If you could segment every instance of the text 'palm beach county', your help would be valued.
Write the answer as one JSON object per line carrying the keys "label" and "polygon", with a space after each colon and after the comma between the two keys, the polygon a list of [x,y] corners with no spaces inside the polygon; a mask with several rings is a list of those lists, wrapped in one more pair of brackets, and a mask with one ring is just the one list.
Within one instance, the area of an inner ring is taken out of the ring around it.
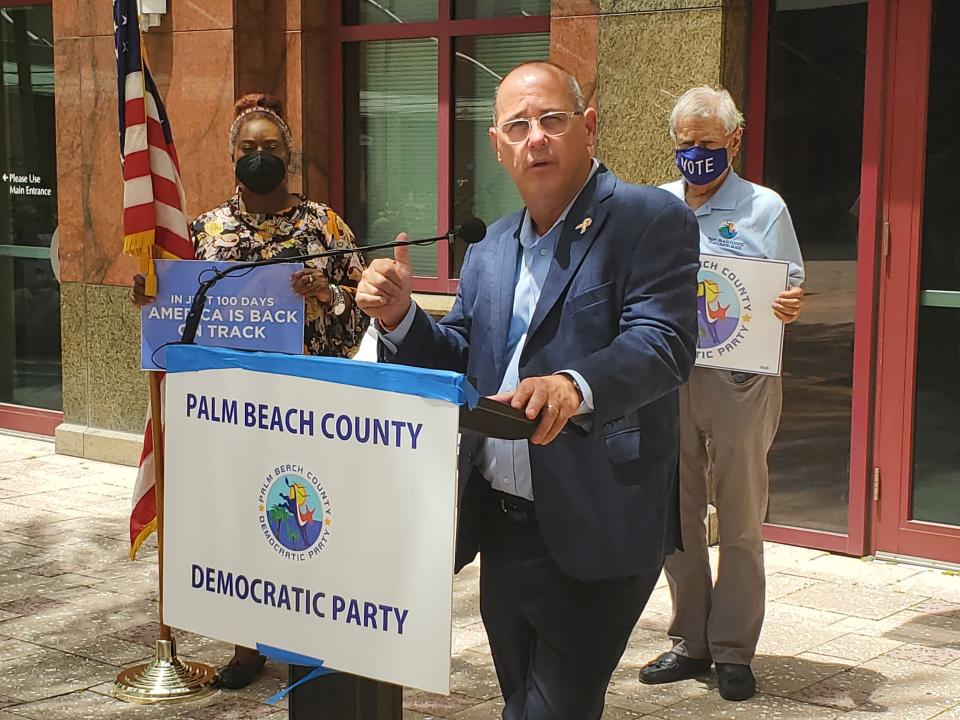
{"label": "text 'palm beach county'", "polygon": [[329,440],[417,450],[423,424],[399,419],[373,417],[343,413],[316,411],[308,408],[290,407],[187,393],[186,398],[186,417],[196,420],[233,425],[264,431],[311,437],[324,437]]}

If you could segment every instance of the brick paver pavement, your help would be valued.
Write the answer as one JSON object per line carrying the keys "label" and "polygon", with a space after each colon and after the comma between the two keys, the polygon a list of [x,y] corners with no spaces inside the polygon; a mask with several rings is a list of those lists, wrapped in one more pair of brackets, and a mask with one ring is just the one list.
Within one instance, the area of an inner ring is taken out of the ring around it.
{"label": "brick paver pavement", "polygon": [[[51,443],[0,434],[0,720],[97,720],[101,718],[286,719],[286,710],[265,705],[262,701],[282,687],[286,668],[268,665],[265,675],[249,688],[187,705],[140,707],[121,704],[110,697],[112,681],[121,667],[150,657],[156,632],[156,549],[148,546],[136,562],[127,561],[126,526],[134,469],[55,455]],[[755,666],[760,692],[751,702],[732,704],[719,698],[714,677],[657,687],[641,686],[636,679],[639,666],[665,648],[664,632],[671,604],[665,582],[658,586],[611,684],[605,718],[722,718],[796,720],[872,720],[876,718],[960,720],[960,577],[938,570],[842,557],[805,549],[767,545],[768,614]],[[404,719],[494,720],[500,717],[501,704],[477,604],[477,569],[473,566],[456,579],[452,694],[446,698],[408,690]],[[232,651],[223,643],[179,633],[181,655],[220,665]]]}

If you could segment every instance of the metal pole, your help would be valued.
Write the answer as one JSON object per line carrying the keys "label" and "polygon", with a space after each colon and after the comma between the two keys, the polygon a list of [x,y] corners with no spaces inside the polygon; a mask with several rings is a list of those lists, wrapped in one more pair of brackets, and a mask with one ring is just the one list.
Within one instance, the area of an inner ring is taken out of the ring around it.
{"label": "metal pole", "polygon": [[163,442],[161,377],[159,372],[148,372],[150,393],[155,476],[155,492],[157,519],[158,563],[159,587],[159,640],[168,641],[172,639],[170,627],[164,623],[163,604],[164,591],[163,586],[164,565],[163,560],[164,520],[164,449]]}
{"label": "metal pole", "polygon": [[169,626],[164,623],[163,602],[164,483],[163,402],[161,387],[161,373],[149,372],[149,378],[154,466],[155,474],[154,481],[157,521],[159,588],[159,638],[156,643],[156,654],[153,661],[122,671],[117,677],[114,687],[114,696],[123,701],[141,704],[148,704],[194,700],[204,697],[215,691],[216,672],[213,668],[201,663],[180,660],[177,656],[175,643]]}

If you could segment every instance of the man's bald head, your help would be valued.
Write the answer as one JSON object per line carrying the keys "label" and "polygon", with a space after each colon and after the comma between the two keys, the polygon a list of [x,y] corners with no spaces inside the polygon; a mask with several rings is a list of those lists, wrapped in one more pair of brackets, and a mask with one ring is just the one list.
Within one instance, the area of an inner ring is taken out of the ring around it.
{"label": "man's bald head", "polygon": [[500,81],[494,94],[494,125],[498,123],[500,112],[500,99],[501,89],[505,84],[526,72],[532,70],[543,72],[554,76],[563,84],[569,94],[573,110],[577,112],[585,112],[587,105],[577,79],[560,65],[547,61],[526,61],[514,67]]}

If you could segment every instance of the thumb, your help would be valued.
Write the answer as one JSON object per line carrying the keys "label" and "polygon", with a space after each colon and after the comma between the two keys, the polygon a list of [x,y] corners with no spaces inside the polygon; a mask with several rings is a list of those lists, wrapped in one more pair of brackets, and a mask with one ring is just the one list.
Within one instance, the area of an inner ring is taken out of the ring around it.
{"label": "thumb", "polygon": [[[408,268],[410,267],[409,246],[404,246],[394,247],[394,258],[396,263]],[[408,235],[405,233],[399,233],[395,239],[395,241],[402,242],[408,240]]]}

